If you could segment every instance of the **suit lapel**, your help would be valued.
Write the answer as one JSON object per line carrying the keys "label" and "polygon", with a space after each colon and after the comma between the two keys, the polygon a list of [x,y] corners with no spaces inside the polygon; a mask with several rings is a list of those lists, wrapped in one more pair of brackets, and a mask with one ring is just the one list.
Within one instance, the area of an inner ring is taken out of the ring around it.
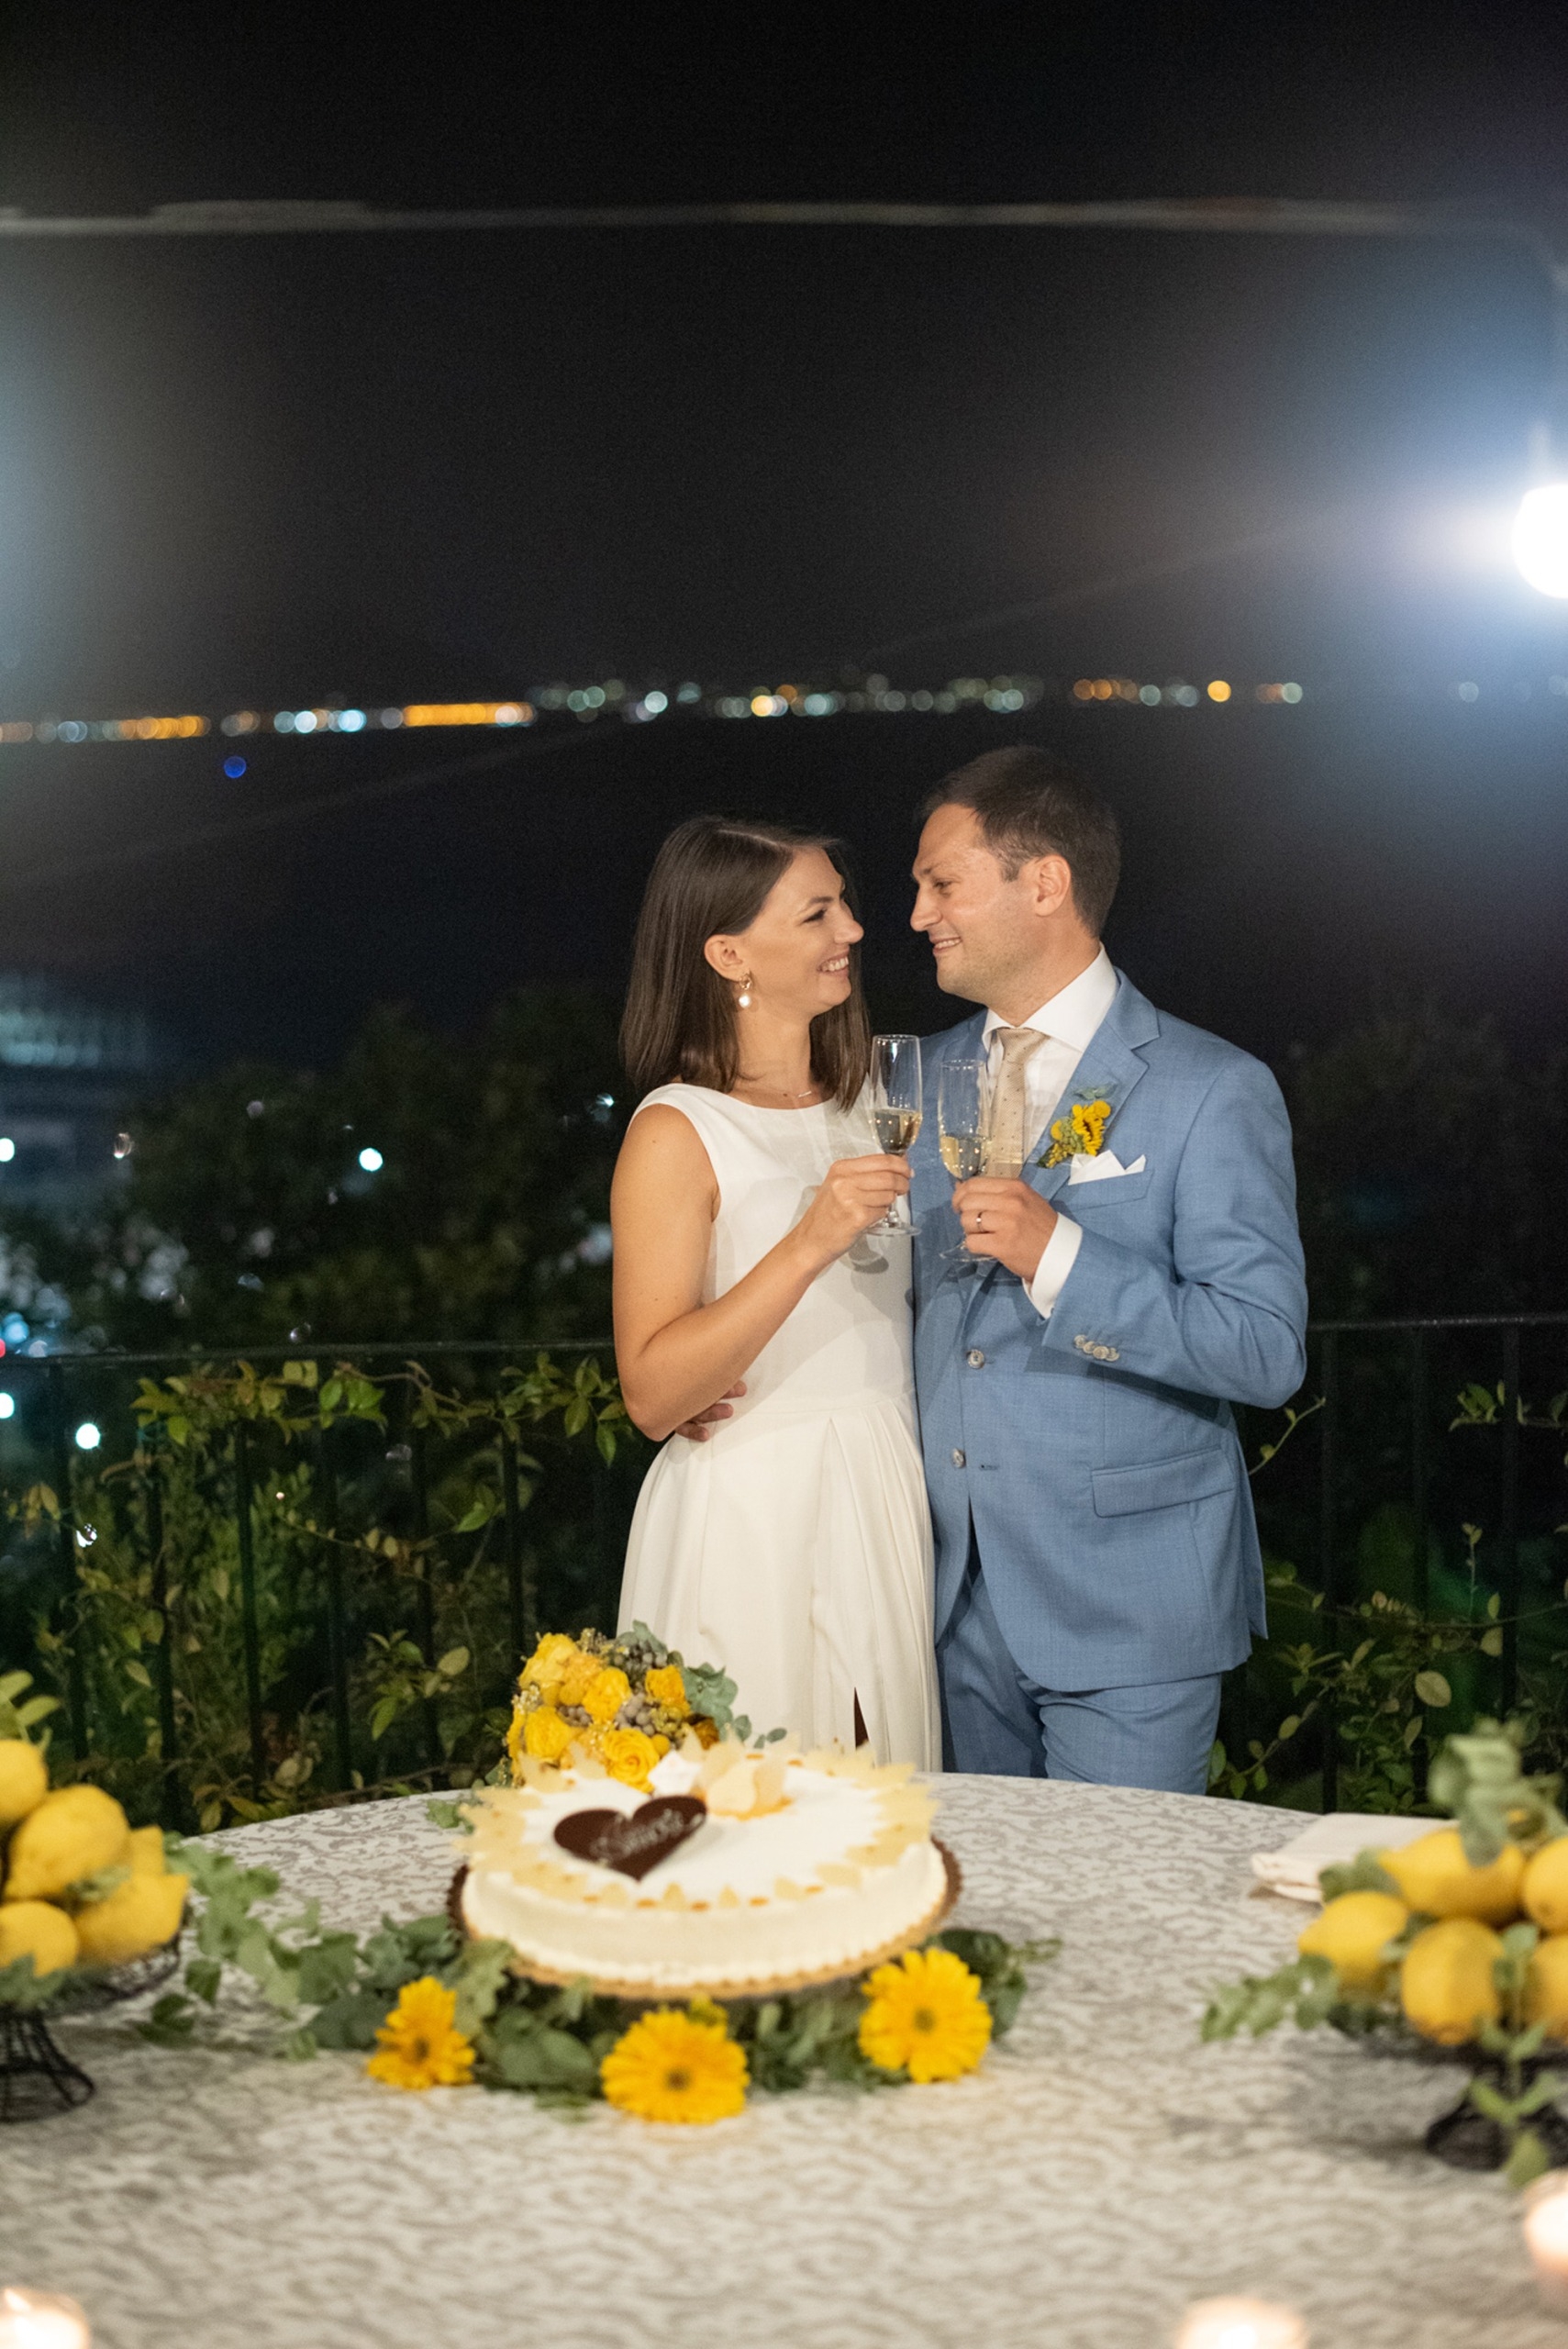
{"label": "suit lapel", "polygon": [[1075,1103],[1106,1099],[1112,1111],[1106,1129],[1106,1144],[1115,1150],[1117,1123],[1129,1096],[1147,1070],[1142,1050],[1159,1035],[1159,1021],[1153,1008],[1120,972],[1118,991],[1109,1010],[1086,1048],[1068,1088],[1049,1117],[1024,1175],[1044,1198],[1054,1202],[1070,1182],[1071,1162],[1048,1169],[1040,1163],[1051,1149],[1050,1126]]}

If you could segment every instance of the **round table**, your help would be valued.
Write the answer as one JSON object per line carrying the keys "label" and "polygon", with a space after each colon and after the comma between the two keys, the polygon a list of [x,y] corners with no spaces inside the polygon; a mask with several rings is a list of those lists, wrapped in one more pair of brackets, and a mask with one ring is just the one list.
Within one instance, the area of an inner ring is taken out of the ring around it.
{"label": "round table", "polygon": [[[1462,2086],[1454,2068],[1372,2054],[1321,2032],[1202,2047],[1195,2027],[1210,1983],[1283,1962],[1304,1911],[1250,1893],[1249,1853],[1284,1842],[1300,1820],[1262,1807],[1063,1784],[951,1777],[940,1782],[941,1827],[966,1875],[961,1921],[1064,1941],[1060,1959],[1040,1968],[1014,2032],[964,2081],[872,2096],[821,2090],[755,2099],[742,2118],[706,2129],[655,2129],[596,2106],[583,2117],[473,2088],[404,2095],[370,2081],[348,2055],[294,2064],[243,2048],[166,2052],[134,2041],[118,2014],[62,2026],[61,2036],[96,2078],[98,2097],[75,2114],[0,2132],[0,2280],[73,2293],[89,2311],[96,2349],[686,2349],[725,2339],[755,2349],[1158,2349],[1188,2299],[1241,2290],[1296,2304],[1323,2349],[1568,2349],[1568,2325],[1537,2309],[1513,2198],[1496,2178],[1449,2171],[1421,2151],[1420,2131]],[[319,1894],[328,1920],[356,1927],[441,1905],[453,1848],[416,1799],[328,1812],[239,1831],[220,1839],[239,1857],[277,1868],[293,1900]]]}

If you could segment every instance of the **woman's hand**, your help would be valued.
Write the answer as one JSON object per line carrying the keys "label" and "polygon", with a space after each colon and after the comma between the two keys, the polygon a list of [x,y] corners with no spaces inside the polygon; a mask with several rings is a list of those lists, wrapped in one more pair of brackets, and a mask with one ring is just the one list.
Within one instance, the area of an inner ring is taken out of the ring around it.
{"label": "woman's hand", "polygon": [[910,1176],[906,1159],[894,1154],[873,1154],[837,1161],[828,1167],[806,1214],[791,1237],[814,1256],[818,1271],[838,1259],[909,1189]]}

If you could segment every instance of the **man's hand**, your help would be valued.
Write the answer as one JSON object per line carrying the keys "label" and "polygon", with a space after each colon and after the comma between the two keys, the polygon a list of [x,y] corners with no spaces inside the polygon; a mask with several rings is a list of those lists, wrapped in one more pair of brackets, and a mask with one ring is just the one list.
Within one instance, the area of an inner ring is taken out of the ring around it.
{"label": "man's hand", "polygon": [[728,1390],[725,1397],[675,1429],[673,1432],[695,1442],[705,1442],[708,1440],[710,1427],[733,1416],[729,1401],[744,1396],[747,1390],[744,1381],[738,1383]]}
{"label": "man's hand", "polygon": [[973,1256],[998,1261],[1028,1285],[1031,1282],[1058,1221],[1057,1210],[1020,1179],[978,1176],[955,1187],[951,1203],[962,1225],[966,1248]]}

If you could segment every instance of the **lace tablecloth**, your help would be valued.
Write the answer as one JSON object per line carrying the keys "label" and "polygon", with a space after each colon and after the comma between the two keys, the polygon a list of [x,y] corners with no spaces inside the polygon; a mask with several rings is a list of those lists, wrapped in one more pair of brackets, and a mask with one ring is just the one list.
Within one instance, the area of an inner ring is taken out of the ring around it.
{"label": "lace tablecloth", "polygon": [[[1301,1913],[1248,1895],[1250,1853],[1283,1842],[1291,1820],[1263,1808],[1070,1785],[947,1778],[941,1827],[966,1872],[962,1921],[1063,1940],[1007,2040],[965,2081],[867,2096],[826,2092],[757,2099],[742,2118],[703,2130],[657,2130],[599,2108],[576,2118],[473,2088],[404,2095],[368,2081],[350,2056],[292,2064],[242,2051],[166,2052],[133,2041],[118,2015],[76,2022],[61,2034],[97,2079],[97,2099],[74,2115],[0,2132],[0,2280],[72,2292],[89,2310],[96,2349],[695,2349],[721,2341],[770,2349],[1158,2349],[1186,2300],[1241,2289],[1299,2305],[1323,2349],[1568,2349],[1568,2325],[1537,2310],[1512,2199],[1497,2180],[1446,2170],[1420,2150],[1419,2132],[1460,2090],[1453,2068],[1374,2055],[1321,2033],[1202,2048],[1195,2029],[1208,1983],[1282,1961]],[[451,1849],[416,1800],[328,1813],[241,1831],[224,1841],[355,1927],[440,1905]]]}

